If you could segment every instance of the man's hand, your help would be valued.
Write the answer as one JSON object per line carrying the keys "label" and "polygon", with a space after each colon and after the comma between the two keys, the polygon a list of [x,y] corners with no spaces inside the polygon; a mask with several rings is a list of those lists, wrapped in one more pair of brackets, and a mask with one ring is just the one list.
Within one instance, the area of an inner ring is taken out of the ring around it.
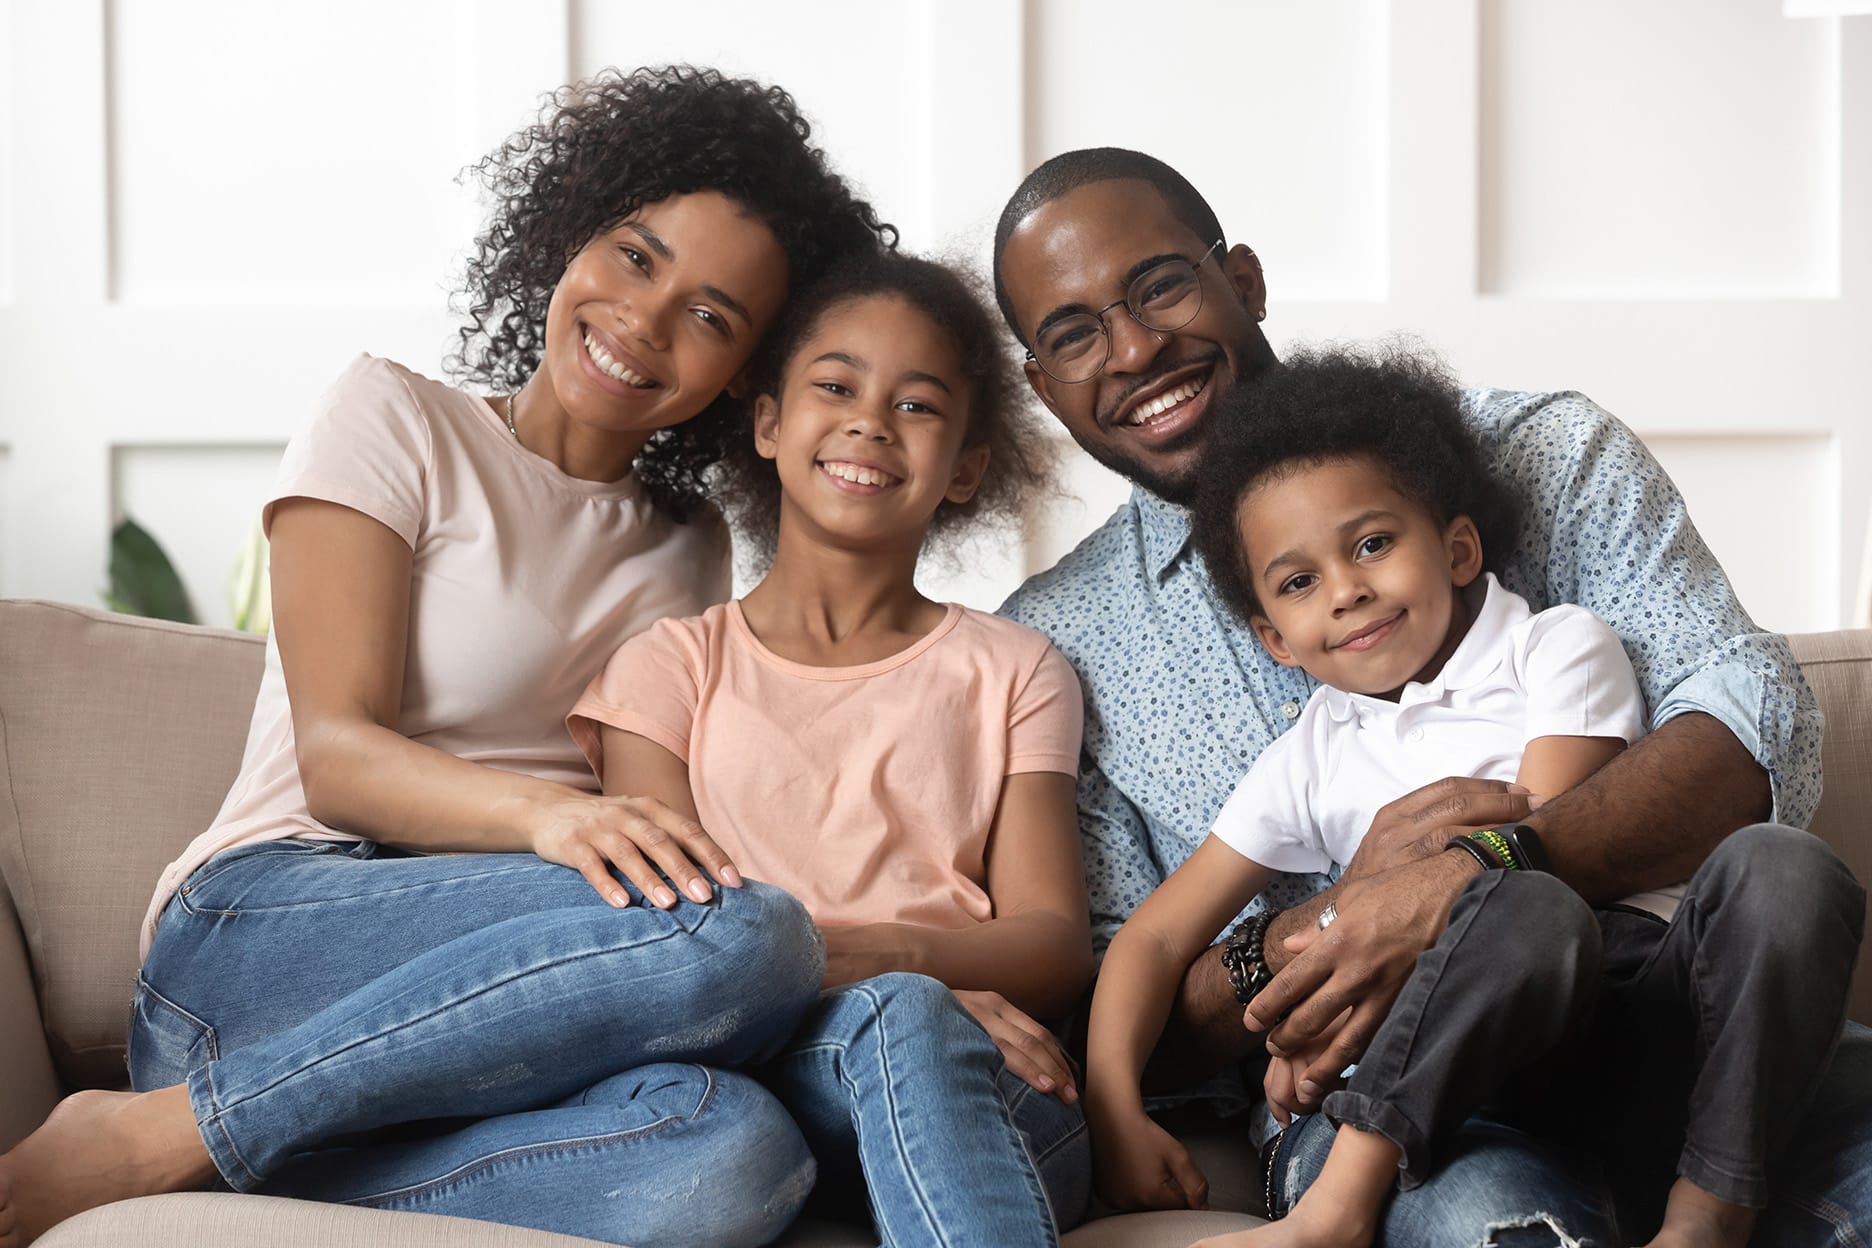
{"label": "man's hand", "polygon": [[1289,1108],[1312,1110],[1343,1069],[1359,1060],[1415,966],[1416,957],[1434,943],[1445,928],[1456,894],[1479,869],[1473,858],[1457,853],[1441,853],[1350,882],[1341,881],[1335,902],[1338,918],[1324,932],[1312,928],[1286,939],[1293,958],[1248,1005],[1243,1021],[1249,1030],[1268,1033],[1268,1050],[1276,1057],[1307,1059]]}
{"label": "man's hand", "polygon": [[1501,781],[1448,777],[1410,792],[1380,808],[1343,878],[1357,879],[1441,853],[1450,837],[1478,828],[1490,827],[1522,821],[1543,800],[1520,786]]}

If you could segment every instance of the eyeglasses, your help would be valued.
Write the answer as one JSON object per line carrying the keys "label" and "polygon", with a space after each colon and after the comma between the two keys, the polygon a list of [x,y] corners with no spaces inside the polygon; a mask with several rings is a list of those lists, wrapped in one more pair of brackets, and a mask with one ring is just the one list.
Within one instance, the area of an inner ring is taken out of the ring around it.
{"label": "eyeglasses", "polygon": [[1179,257],[1155,265],[1132,281],[1123,298],[1096,311],[1071,314],[1043,326],[1026,358],[1035,361],[1049,376],[1066,385],[1087,381],[1102,369],[1110,355],[1110,333],[1105,320],[1106,314],[1122,305],[1142,327],[1160,333],[1180,329],[1192,321],[1202,307],[1202,288],[1198,267],[1225,244],[1219,239],[1193,262]]}

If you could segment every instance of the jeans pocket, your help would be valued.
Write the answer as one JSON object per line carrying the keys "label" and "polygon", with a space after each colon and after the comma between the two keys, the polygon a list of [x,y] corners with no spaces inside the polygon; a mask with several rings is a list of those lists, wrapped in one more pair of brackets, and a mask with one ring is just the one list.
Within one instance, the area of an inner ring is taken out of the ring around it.
{"label": "jeans pocket", "polygon": [[261,867],[283,858],[306,858],[343,853],[355,849],[359,843],[343,841],[281,840],[238,846],[216,855],[187,878],[176,894],[176,904],[191,914],[237,915],[248,891],[241,883],[250,877],[246,868]]}
{"label": "jeans pocket", "polygon": [[127,1057],[132,1087],[140,1092],[180,1084],[191,1072],[219,1056],[215,1028],[154,990],[143,976],[139,975],[133,1005]]}

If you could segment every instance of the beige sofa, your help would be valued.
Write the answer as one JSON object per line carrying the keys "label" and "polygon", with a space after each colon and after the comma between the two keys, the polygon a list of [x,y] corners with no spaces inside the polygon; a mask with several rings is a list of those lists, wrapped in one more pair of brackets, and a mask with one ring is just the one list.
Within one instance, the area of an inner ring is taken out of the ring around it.
{"label": "beige sofa", "polygon": [[[55,603],[0,600],[0,901],[0,1150],[32,1130],[69,1089],[124,1086],[124,1036],[136,963],[136,929],[159,870],[210,820],[236,770],[262,661],[263,644],[252,636],[143,620]],[[307,1245],[335,1243],[474,1246],[573,1245],[587,1241],[452,1219],[225,1194],[193,1193],[122,1202],[68,1221],[39,1242],[51,1248],[85,1245]],[[1872,630],[1797,636],[1794,647],[1828,715],[1825,800],[1815,825],[1865,882],[1872,879]],[[1255,1223],[1245,1212],[1180,1213],[1100,1217],[1065,1238],[1070,1248],[1173,1245]],[[1213,1183],[1212,1204],[1237,1211],[1254,1208],[1255,1169],[1245,1147],[1214,1127],[1190,1138]],[[789,1245],[856,1245],[874,1242],[858,1227],[817,1224],[794,1228]],[[1872,968],[1861,962],[1853,999],[1853,1018],[1872,1023]]]}

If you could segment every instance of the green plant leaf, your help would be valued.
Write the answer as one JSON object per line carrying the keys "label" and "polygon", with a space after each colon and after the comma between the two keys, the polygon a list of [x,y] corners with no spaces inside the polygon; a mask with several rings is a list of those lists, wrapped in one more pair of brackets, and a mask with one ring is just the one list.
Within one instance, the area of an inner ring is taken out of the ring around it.
{"label": "green plant leaf", "polygon": [[140,526],[126,518],[112,533],[109,564],[110,586],[105,596],[107,605],[120,612],[187,623],[196,623],[196,618],[181,580],[170,561],[154,538]]}

